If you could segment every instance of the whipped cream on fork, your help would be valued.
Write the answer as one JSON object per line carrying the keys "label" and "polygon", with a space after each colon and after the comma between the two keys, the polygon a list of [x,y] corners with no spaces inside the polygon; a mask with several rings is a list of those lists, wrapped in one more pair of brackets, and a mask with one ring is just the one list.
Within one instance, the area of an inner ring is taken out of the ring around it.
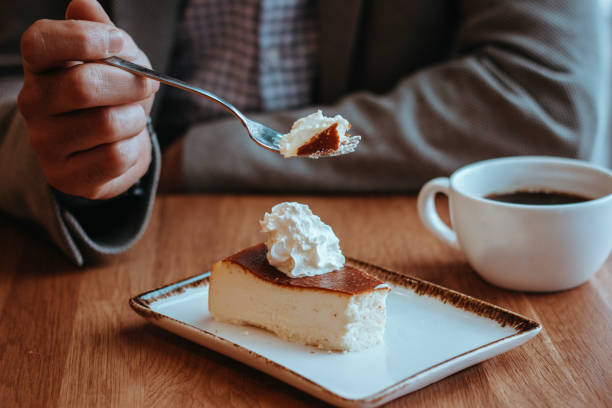
{"label": "whipped cream on fork", "polygon": [[304,156],[312,158],[317,158],[327,156],[335,156],[348,153],[353,152],[362,138],[359,136],[351,136],[346,133],[350,128],[350,123],[340,115],[333,117],[327,117],[322,114],[321,110],[318,111],[298,120],[293,124],[289,133],[282,136],[279,145],[280,153],[286,158],[298,156]]}

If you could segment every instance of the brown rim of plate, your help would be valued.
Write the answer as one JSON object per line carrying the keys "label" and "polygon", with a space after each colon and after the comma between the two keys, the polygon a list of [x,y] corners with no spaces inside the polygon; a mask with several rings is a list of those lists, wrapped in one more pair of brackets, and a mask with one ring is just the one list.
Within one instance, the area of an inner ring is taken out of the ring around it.
{"label": "brown rim of plate", "polygon": [[387,402],[393,399],[389,397],[402,388],[409,385],[413,379],[445,364],[464,356],[535,329],[541,329],[541,325],[535,321],[516,313],[461,293],[424,280],[395,272],[352,258],[347,257],[347,262],[389,283],[412,289],[418,294],[436,298],[445,303],[496,321],[503,327],[508,326],[514,328],[518,332],[465,352],[417,372],[378,392],[369,396],[358,400],[344,397],[280,364],[208,331],[194,327],[186,323],[152,310],[150,306],[153,302],[179,294],[190,288],[194,288],[208,283],[210,272],[203,273],[165,286],[142,293],[130,299],[129,304],[135,312],[148,319],[168,319],[191,330],[208,335],[227,346],[234,346],[252,356],[264,364],[289,373],[297,380],[310,388],[314,388],[330,396],[332,400],[350,403],[364,403],[377,405],[382,402]]}

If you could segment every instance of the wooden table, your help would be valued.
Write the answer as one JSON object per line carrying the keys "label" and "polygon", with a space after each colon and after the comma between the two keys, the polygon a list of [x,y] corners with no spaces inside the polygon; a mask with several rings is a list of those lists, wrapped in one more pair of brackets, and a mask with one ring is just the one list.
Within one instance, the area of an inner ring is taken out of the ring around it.
{"label": "wooden table", "polygon": [[225,196],[190,196],[171,195],[159,197],[148,231],[133,249],[100,264],[81,269],[73,267],[53,246],[22,224],[0,215],[0,407],[179,406],[260,406],[299,407],[324,405],[320,401],[256,370],[148,324],[128,307],[129,297],[209,269],[212,262],[263,239],[257,220],[276,202],[292,200],[308,203],[316,214],[333,226],[347,255],[422,278],[493,303],[535,319],[544,326],[540,334],[526,344],[390,403],[392,407],[425,406],[447,407],[542,406],[612,406],[612,259],[587,283],[578,288],[555,294],[528,294],[498,289],[478,278],[461,254],[438,242],[426,232],[417,219],[414,196],[343,197]]}

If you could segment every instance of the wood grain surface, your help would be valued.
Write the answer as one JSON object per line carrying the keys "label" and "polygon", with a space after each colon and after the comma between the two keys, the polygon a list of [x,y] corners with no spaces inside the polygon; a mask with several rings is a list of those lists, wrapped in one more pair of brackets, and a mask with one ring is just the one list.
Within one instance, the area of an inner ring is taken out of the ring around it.
{"label": "wood grain surface", "polygon": [[[325,406],[322,402],[256,370],[148,324],[128,307],[129,297],[208,270],[213,262],[264,239],[257,220],[277,202],[293,200],[309,204],[314,212],[334,228],[345,254],[390,269],[416,276],[487,301],[535,319],[543,325],[543,331],[526,344],[390,403],[391,407],[435,406],[440,407],[599,407],[612,406],[612,257],[592,279],[576,289],[552,294],[530,294],[499,289],[483,281],[470,268],[462,254],[437,241],[424,230],[416,214],[416,199],[412,196],[341,197],[220,195],[159,195],[153,216],[144,236],[129,252],[77,269],[35,229],[0,215],[0,407],[180,406],[241,407],[294,407]],[[445,202],[439,204],[444,214]]]}

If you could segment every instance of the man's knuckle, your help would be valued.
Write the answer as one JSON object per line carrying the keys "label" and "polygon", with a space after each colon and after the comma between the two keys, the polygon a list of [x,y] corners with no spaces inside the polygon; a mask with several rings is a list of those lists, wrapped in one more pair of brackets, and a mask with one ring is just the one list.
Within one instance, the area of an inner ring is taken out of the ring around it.
{"label": "man's knuckle", "polygon": [[149,95],[150,97],[154,97],[155,93],[157,93],[160,87],[160,83],[156,81],[152,80],[148,80],[150,91]]}
{"label": "man's knuckle", "polygon": [[92,55],[95,48],[99,47],[100,45],[96,43],[95,39],[90,30],[85,27],[77,21],[70,21],[71,27],[70,26],[72,38],[73,36],[75,51],[77,55],[81,55],[85,57]]}
{"label": "man's knuckle", "polygon": [[83,182],[82,184],[91,188],[95,186],[101,182],[107,179],[106,170],[107,164],[101,161],[91,162],[87,167],[87,169],[82,172]]}
{"label": "man's knuckle", "polygon": [[21,37],[20,44],[22,58],[29,61],[31,57],[34,53],[38,44],[36,40],[37,32],[37,28],[32,25],[23,33]]}
{"label": "man's knuckle", "polygon": [[112,138],[118,134],[120,130],[120,126],[117,112],[115,108],[105,108],[99,110],[96,121],[96,128],[99,133],[109,138]]}
{"label": "man's knuckle", "polygon": [[83,65],[75,67],[69,71],[68,79],[69,85],[67,88],[68,94],[73,101],[79,106],[88,106],[95,101],[95,97],[97,84],[89,69],[85,68],[83,63]]}
{"label": "man's knuckle", "polygon": [[155,92],[155,81],[146,79],[148,80],[143,81],[145,82],[145,83],[143,87],[144,88],[143,90],[145,97],[147,97],[151,95]]}
{"label": "man's knuckle", "polygon": [[154,92],[154,88],[153,81],[143,78],[134,78],[136,82],[133,85],[133,94],[137,100],[142,100],[147,98],[151,96]]}
{"label": "man's knuckle", "polygon": [[141,106],[140,112],[139,112],[134,120],[135,120],[137,124],[136,128],[137,128],[138,133],[140,133],[144,131],[148,134],[147,127],[147,115],[143,108]]}
{"label": "man's knuckle", "polygon": [[91,134],[87,130],[68,123],[65,123],[62,129],[55,136],[55,142],[52,144],[56,151],[60,152],[63,156],[68,157],[81,151],[84,147],[84,140],[88,140],[91,138]]}
{"label": "man's knuckle", "polygon": [[120,146],[120,143],[113,143],[106,146],[105,160],[109,174],[116,177],[124,173],[130,166],[130,159],[129,157]]}
{"label": "man's knuckle", "polygon": [[38,20],[31,24],[21,36],[20,45],[22,58],[27,61],[31,61],[39,55],[44,44],[43,35],[43,28],[48,24],[48,20]]}

